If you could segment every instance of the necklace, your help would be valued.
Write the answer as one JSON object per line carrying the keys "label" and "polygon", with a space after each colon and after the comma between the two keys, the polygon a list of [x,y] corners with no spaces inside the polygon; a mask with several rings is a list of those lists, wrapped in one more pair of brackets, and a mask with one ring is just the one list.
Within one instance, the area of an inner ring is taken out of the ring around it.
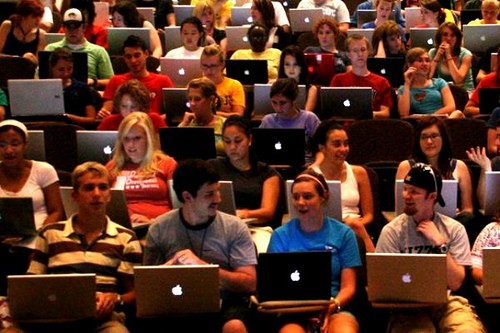
{"label": "necklace", "polygon": [[27,36],[31,33],[31,29],[26,32],[24,30],[21,24],[18,27],[21,32],[22,36],[22,40],[23,42],[25,41]]}

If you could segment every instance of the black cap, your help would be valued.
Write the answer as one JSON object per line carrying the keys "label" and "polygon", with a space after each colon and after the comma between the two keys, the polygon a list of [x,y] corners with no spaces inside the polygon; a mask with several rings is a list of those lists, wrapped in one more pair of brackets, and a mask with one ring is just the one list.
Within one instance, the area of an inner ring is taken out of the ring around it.
{"label": "black cap", "polygon": [[418,187],[426,190],[429,192],[437,192],[438,198],[437,200],[440,206],[444,207],[445,205],[444,199],[443,199],[441,194],[442,184],[442,178],[440,172],[436,169],[429,165],[422,163],[415,163],[412,167],[404,179],[404,183]]}

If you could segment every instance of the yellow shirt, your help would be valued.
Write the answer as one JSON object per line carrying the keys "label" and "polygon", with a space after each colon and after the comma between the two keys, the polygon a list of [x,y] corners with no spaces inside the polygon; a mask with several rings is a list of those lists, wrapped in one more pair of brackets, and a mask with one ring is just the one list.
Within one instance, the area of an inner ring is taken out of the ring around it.
{"label": "yellow shirt", "polygon": [[240,106],[244,108],[246,107],[245,98],[245,92],[243,86],[239,81],[226,77],[224,77],[221,83],[216,85],[217,94],[221,99],[221,107],[219,111],[228,113],[232,112],[233,105]]}
{"label": "yellow shirt", "polygon": [[253,51],[250,49],[242,49],[235,51],[231,57],[231,59],[242,60],[248,59],[253,60],[251,59],[260,60],[267,60],[268,64],[268,78],[271,83],[277,78],[281,52],[279,49],[273,48],[269,48],[264,51],[258,53]]}

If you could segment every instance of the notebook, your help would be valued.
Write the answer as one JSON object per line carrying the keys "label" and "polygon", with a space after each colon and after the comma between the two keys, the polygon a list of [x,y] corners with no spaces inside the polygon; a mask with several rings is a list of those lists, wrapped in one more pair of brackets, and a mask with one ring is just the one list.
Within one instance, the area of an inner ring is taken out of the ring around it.
{"label": "notebook", "polygon": [[418,25],[424,24],[421,14],[421,8],[419,7],[407,7],[404,9],[405,13],[406,29],[408,32],[410,28],[413,28]]}
{"label": "notebook", "polygon": [[134,35],[141,38],[146,44],[148,49],[150,49],[150,32],[149,28],[137,27],[107,27],[108,39],[108,52],[110,56],[119,56],[123,55],[123,43],[130,35]]}
{"label": "notebook", "polygon": [[165,38],[165,54],[169,51],[176,48],[183,46],[183,45],[180,33],[180,26],[168,26],[164,28]]}
{"label": "notebook", "polygon": [[203,75],[200,63],[200,59],[192,58],[160,58],[161,73],[170,77],[175,86],[180,87],[186,87],[187,85],[192,79],[202,77]]}
{"label": "notebook", "polygon": [[485,173],[485,215],[490,216],[495,216],[496,210],[500,210],[500,171],[489,171]]}
{"label": "notebook", "polygon": [[[458,180],[443,180],[443,184],[441,194],[445,202],[445,207],[441,207],[437,202],[435,206],[434,205],[435,211],[450,217],[454,217],[457,213],[458,199]],[[404,183],[403,179],[397,179],[395,189],[395,199],[396,217],[404,212],[403,185]]]}
{"label": "notebook", "polygon": [[173,5],[174,12],[176,25],[180,26],[183,21],[187,18],[193,16],[193,10],[195,6],[193,5]]}
{"label": "notebook", "polygon": [[376,58],[370,57],[367,60],[367,64],[368,70],[374,73],[382,76],[386,78],[389,82],[393,88],[398,88],[404,84],[404,77],[402,73],[404,73],[405,59],[404,57],[377,58]]}
{"label": "notebook", "polygon": [[350,28],[347,30],[347,34],[348,36],[355,35],[361,35],[365,37],[371,44],[373,34],[375,29],[368,29],[354,28]]}
{"label": "notebook", "polygon": [[219,265],[206,265],[162,266],[134,266],[134,273],[136,297],[137,317],[161,317],[176,314],[185,314],[219,312],[220,306],[219,281]]}
{"label": "notebook", "polygon": [[31,237],[37,234],[34,218],[33,202],[31,197],[0,197],[0,238],[21,237]]}
{"label": "notebook", "polygon": [[231,6],[231,25],[233,26],[237,26],[250,25],[254,22],[250,13],[251,9],[250,7],[237,7],[233,6],[232,8]]}
{"label": "notebook", "polygon": [[231,51],[235,51],[241,49],[250,49],[251,47],[247,35],[248,31],[248,27],[244,26],[226,26],[227,50]]}
{"label": "notebook", "polygon": [[291,28],[294,33],[301,32],[310,32],[314,26],[319,20],[323,18],[323,8],[291,8],[289,10],[290,24]]}
{"label": "notebook", "polygon": [[479,108],[481,114],[491,114],[495,108],[500,106],[500,88],[480,88],[478,92],[479,96]]}
{"label": "notebook", "polygon": [[[72,52],[73,58],[73,77],[77,80],[86,83],[88,79],[88,56],[87,52]],[[39,79],[47,79],[51,77],[51,74],[49,61],[50,55],[53,53],[50,51],[38,51],[39,69]]]}
{"label": "notebook", "polygon": [[[267,114],[274,113],[274,110],[270,101],[270,96],[271,84],[255,84],[253,93],[254,99],[254,111],[253,115],[258,117],[262,117]],[[300,109],[304,108],[307,96],[307,90],[305,85],[298,85],[299,93],[297,101],[297,104]]]}
{"label": "notebook", "polygon": [[18,79],[16,80],[8,80],[8,88],[10,100],[10,111],[13,118],[17,117],[40,116],[63,116],[65,111],[64,106],[63,88],[61,79]]}
{"label": "notebook", "polygon": [[466,25],[462,27],[463,31],[463,47],[466,48],[473,53],[479,53],[484,52],[488,49],[494,47],[498,44],[498,37],[500,34],[500,24],[482,24],[480,25]]}
{"label": "notebook", "polygon": [[117,137],[117,131],[106,131],[84,130],[76,130],[77,156],[78,163],[82,163],[88,161],[95,161],[104,165],[112,159],[115,144]]}
{"label": "notebook", "polygon": [[96,278],[95,274],[48,274],[44,275],[12,275],[8,276],[8,287],[7,291],[9,303],[10,315],[15,322],[35,323],[66,322],[92,318],[96,317]]}
{"label": "notebook", "polygon": [[333,117],[345,119],[352,119],[356,120],[373,118],[372,106],[373,90],[371,87],[321,87],[320,92],[321,111],[322,119],[327,119]]}
{"label": "notebook", "polygon": [[226,65],[226,75],[229,77],[239,81],[242,85],[252,85],[256,83],[268,83],[268,64],[267,60],[237,60],[229,59],[225,61]]}
{"label": "notebook", "polygon": [[305,162],[305,151],[306,147],[305,136],[305,128],[254,128],[252,131],[253,139],[252,144],[257,160],[262,161],[266,163],[277,167],[282,166],[303,166]]}
{"label": "notebook", "polygon": [[33,160],[42,161],[46,161],[44,130],[28,130],[28,145],[26,146],[25,157],[26,159]]}
{"label": "notebook", "polygon": [[63,33],[45,33],[44,36],[44,45],[46,46],[50,44],[58,42],[64,39],[65,38],[65,34]]}
{"label": "notebook", "polygon": [[145,20],[149,21],[151,24],[155,25],[155,7],[137,7],[138,12],[143,16]]}
{"label": "notebook", "polygon": [[168,128],[159,128],[160,141],[161,149],[167,154],[173,157],[177,161],[179,161],[190,158],[198,158],[206,160],[211,159],[216,157],[215,139],[214,130],[212,127],[168,127]]}
{"label": "notebook", "polygon": [[[376,9],[357,9],[358,21],[357,20],[358,28],[361,28],[364,23],[370,22],[375,20],[376,18]],[[395,20],[395,11],[393,10],[389,18],[391,20]]]}
{"label": "notebook", "polygon": [[482,295],[488,303],[489,300],[496,303],[500,303],[500,247],[486,247],[482,249],[483,257],[483,276]]}
{"label": "notebook", "polygon": [[460,12],[460,22],[462,26],[462,27],[477,19],[482,19],[481,9],[462,9]]}
{"label": "notebook", "polygon": [[[341,190],[341,182],[336,180],[327,180],[327,182],[329,193],[329,198],[327,204],[323,207],[326,215],[339,221],[342,221],[342,213]],[[293,206],[292,188],[293,180],[286,180],[287,205],[290,219],[298,217],[297,213]]]}
{"label": "notebook", "polygon": [[187,97],[187,88],[163,88],[163,101],[167,119],[169,125],[176,126],[182,121],[185,112],[189,110],[189,103]]}
{"label": "notebook", "polygon": [[332,78],[335,74],[335,59],[334,54],[328,53],[304,53],[304,60],[307,67],[307,79],[310,84],[324,86],[329,86]]}
{"label": "notebook", "polygon": [[109,2],[101,1],[94,1],[95,13],[95,18],[93,24],[97,26],[108,26],[110,23],[110,21]]}
{"label": "notebook", "polygon": [[435,47],[434,42],[436,32],[438,28],[410,28],[410,38],[412,47],[421,47],[427,50],[429,50],[434,47]]}
{"label": "notebook", "polygon": [[[117,223],[128,229],[132,229],[133,227],[130,220],[127,207],[126,198],[124,191],[120,189],[111,189],[111,200],[107,207],[106,213],[112,221]],[[72,197],[73,188],[70,186],[60,186],[60,191],[66,216],[68,218],[73,214],[77,213],[79,210],[78,204]]]}
{"label": "notebook", "polygon": [[329,300],[331,296],[331,277],[332,263],[330,251],[309,251],[307,252],[300,252],[260,253],[258,258],[257,273],[257,291],[259,302],[295,300]]}

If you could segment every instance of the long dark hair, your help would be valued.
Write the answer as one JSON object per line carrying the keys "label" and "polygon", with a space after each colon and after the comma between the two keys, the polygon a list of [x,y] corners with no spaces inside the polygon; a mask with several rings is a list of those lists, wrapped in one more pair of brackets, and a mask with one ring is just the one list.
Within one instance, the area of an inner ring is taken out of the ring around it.
{"label": "long dark hair", "polygon": [[456,38],[456,42],[452,50],[452,54],[455,55],[459,55],[461,50],[462,33],[461,31],[455,23],[449,22],[443,22],[438,28],[436,32],[435,37],[436,45],[438,46],[441,44],[443,31],[445,28],[449,28],[455,36]]}
{"label": "long dark hair", "polygon": [[[242,130],[247,138],[252,139],[252,126],[250,121],[246,118],[239,115],[230,115],[225,121],[222,128],[222,133],[224,133],[225,129],[230,126],[235,126]],[[254,150],[253,151],[253,146],[249,146],[249,156],[250,164],[254,165],[257,162]]]}
{"label": "long dark hair", "polygon": [[123,17],[125,25],[128,27],[143,27],[145,19],[141,15],[137,9],[137,6],[133,2],[126,0],[117,1],[112,10],[111,13],[117,12]]}
{"label": "long dark hair", "polygon": [[278,71],[278,78],[287,78],[285,73],[284,68],[285,57],[288,55],[293,56],[301,70],[299,77],[299,81],[298,84],[307,84],[307,75],[308,73],[303,51],[296,45],[290,45],[286,47],[286,48],[282,50],[280,58],[280,63]]}

